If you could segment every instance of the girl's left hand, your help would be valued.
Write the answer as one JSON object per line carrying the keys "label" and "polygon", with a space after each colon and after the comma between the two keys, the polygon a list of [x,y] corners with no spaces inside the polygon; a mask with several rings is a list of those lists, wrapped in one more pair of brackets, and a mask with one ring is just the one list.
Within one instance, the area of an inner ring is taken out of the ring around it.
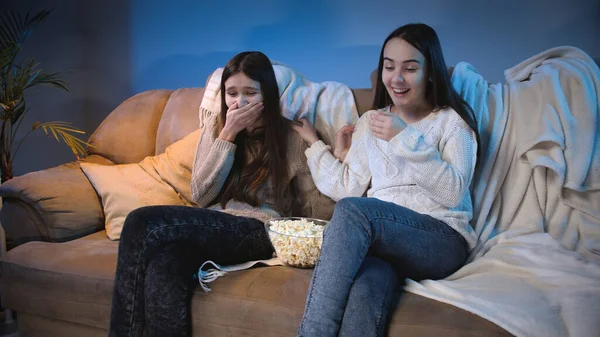
{"label": "girl's left hand", "polygon": [[302,124],[302,126],[297,126],[299,125],[292,124],[292,129],[298,133],[301,137],[305,141],[311,146],[311,145],[319,140],[317,133],[313,125],[309,121],[304,118],[299,120]]}
{"label": "girl's left hand", "polygon": [[352,125],[346,125],[341,128],[336,134],[336,138],[334,150],[333,154],[339,161],[343,162],[350,148],[352,141],[352,135],[354,131],[355,127]]}
{"label": "girl's left hand", "polygon": [[378,111],[371,114],[369,121],[369,126],[372,133],[378,138],[382,139],[386,141],[390,141],[394,137],[407,126],[402,119],[398,116],[393,114],[383,113]]}

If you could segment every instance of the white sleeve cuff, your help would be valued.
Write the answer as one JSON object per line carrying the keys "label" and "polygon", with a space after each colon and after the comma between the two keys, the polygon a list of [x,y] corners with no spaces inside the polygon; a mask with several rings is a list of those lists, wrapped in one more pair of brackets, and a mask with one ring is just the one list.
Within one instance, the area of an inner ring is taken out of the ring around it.
{"label": "white sleeve cuff", "polygon": [[235,143],[230,142],[217,138],[216,138],[213,146],[218,150],[223,151],[229,152],[230,151],[235,151],[237,146],[236,145]]}
{"label": "white sleeve cuff", "polygon": [[317,154],[321,153],[325,151],[330,151],[331,147],[325,144],[322,140],[318,140],[305,150],[305,155],[309,158]]}

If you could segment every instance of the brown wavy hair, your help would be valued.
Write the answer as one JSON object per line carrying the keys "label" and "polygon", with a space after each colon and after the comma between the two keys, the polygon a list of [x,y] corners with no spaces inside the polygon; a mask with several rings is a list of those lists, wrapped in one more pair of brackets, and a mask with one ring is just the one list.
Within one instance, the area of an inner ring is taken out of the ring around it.
{"label": "brown wavy hair", "polygon": [[249,78],[260,83],[264,109],[262,115],[264,126],[250,134],[245,129],[238,133],[235,139],[236,148],[233,166],[220,195],[220,204],[224,209],[227,202],[232,199],[250,204],[255,207],[261,206],[264,201],[265,188],[270,181],[274,193],[275,201],[275,209],[281,214],[285,213],[290,209],[291,191],[289,185],[289,177],[286,152],[287,148],[287,135],[290,130],[288,125],[282,116],[279,101],[279,92],[275,75],[271,62],[264,53],[248,51],[238,54],[231,59],[224,68],[221,80],[221,109],[219,123],[219,131],[223,129],[226,120],[228,108],[225,101],[225,82],[232,76],[239,73],[243,73]]}

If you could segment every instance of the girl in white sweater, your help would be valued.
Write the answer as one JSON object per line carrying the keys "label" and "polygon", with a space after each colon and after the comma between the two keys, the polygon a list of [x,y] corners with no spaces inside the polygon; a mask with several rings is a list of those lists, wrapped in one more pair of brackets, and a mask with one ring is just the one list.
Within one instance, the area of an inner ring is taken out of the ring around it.
{"label": "girl in white sweater", "polygon": [[[374,107],[360,118],[355,127],[344,127],[338,133],[334,155],[318,137],[313,127],[304,119],[302,127],[293,127],[311,147],[305,151],[311,173],[319,190],[338,202],[331,220],[325,231],[321,255],[313,274],[299,336],[384,336],[392,296],[348,300],[348,295],[366,259],[378,258],[392,265],[398,274],[375,283],[377,287],[385,287],[388,294],[393,294],[399,286],[398,277],[416,280],[445,278],[460,268],[477,239],[469,223],[472,216],[470,186],[477,159],[478,137],[473,112],[452,87],[436,31],[424,24],[410,24],[401,27],[390,34],[384,42],[379,60]],[[346,313],[357,306],[365,308],[366,319],[357,320]]]}

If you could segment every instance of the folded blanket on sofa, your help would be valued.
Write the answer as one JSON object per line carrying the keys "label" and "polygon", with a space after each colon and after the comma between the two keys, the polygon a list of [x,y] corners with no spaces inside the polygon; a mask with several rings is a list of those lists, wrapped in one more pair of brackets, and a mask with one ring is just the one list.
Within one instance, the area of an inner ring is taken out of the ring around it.
{"label": "folded blanket on sofa", "polygon": [[[351,89],[343,83],[329,81],[318,83],[310,81],[297,71],[279,62],[272,61],[273,67],[277,81],[280,97],[280,104],[283,116],[291,120],[302,118],[307,118],[315,127],[324,142],[331,145],[335,139],[335,133],[342,127],[349,124],[355,124],[359,116]],[[206,84],[205,93],[199,109],[200,126],[201,128],[208,115],[217,114],[221,111],[221,101],[220,84],[223,68],[218,68],[212,74]]]}
{"label": "folded blanket on sofa", "polygon": [[480,241],[469,258],[470,263],[445,280],[416,282],[409,281],[406,289],[411,292],[457,306],[492,321],[516,336],[600,336],[600,218],[597,213],[600,208],[597,181],[600,177],[596,165],[600,159],[598,126],[600,95],[599,91],[600,69],[587,54],[573,47],[560,47],[541,53],[506,71],[507,83],[503,85],[488,84],[469,64],[458,64],[451,81],[472,106],[480,108],[483,130],[484,157],[474,187],[474,226]]}

